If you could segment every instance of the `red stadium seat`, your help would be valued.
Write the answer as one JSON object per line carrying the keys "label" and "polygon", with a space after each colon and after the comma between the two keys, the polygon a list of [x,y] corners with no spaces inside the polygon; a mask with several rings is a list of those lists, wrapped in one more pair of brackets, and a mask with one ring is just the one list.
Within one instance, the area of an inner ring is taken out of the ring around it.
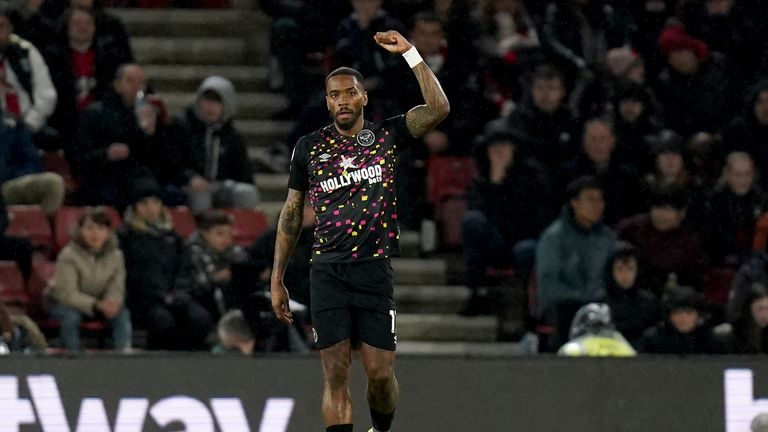
{"label": "red stadium seat", "polygon": [[23,277],[16,263],[12,261],[0,261],[0,303],[16,306],[26,310],[32,300],[25,287]]}
{"label": "red stadium seat", "polygon": [[716,268],[709,271],[703,286],[703,294],[710,304],[717,306],[725,306],[728,302],[730,292],[732,283],[735,276],[735,270],[728,268]]}
{"label": "red stadium seat", "polygon": [[[85,207],[61,207],[56,215],[55,222],[55,230],[56,252],[60,251],[70,241],[70,231],[76,224],[78,220],[85,210]],[[106,207],[106,211],[112,225],[112,229],[116,229],[122,226],[122,219],[119,214],[114,208]]]}
{"label": "red stadium seat", "polygon": [[468,187],[476,171],[473,159],[469,157],[441,156],[436,156],[429,159],[427,171],[427,191],[429,201],[434,204],[438,204],[450,197],[455,196],[465,196]]}
{"label": "red stadium seat", "polygon": [[8,213],[10,221],[6,234],[29,239],[35,247],[37,249],[49,252],[53,250],[53,234],[47,216],[41,207],[36,205],[14,205],[8,207]]}
{"label": "red stadium seat", "polygon": [[43,169],[48,172],[53,172],[61,175],[65,183],[65,187],[68,192],[71,192],[77,189],[77,182],[71,172],[71,168],[69,163],[65,157],[63,151],[59,151],[55,152],[45,152],[42,159]]}
{"label": "red stadium seat", "polygon": [[443,247],[454,248],[461,246],[462,242],[462,237],[461,228],[462,220],[467,208],[467,201],[462,197],[454,197],[435,204],[435,220],[439,227],[441,234],[441,243]]}
{"label": "red stadium seat", "polygon": [[235,208],[222,210],[232,216],[234,220],[232,228],[234,243],[241,246],[249,246],[267,229],[268,225],[266,216],[260,209],[252,209]]}
{"label": "red stadium seat", "polygon": [[755,230],[753,240],[753,251],[760,251],[765,250],[766,246],[768,242],[768,213],[765,213],[760,216],[756,222],[755,226]]}
{"label": "red stadium seat", "polygon": [[197,228],[195,220],[189,208],[184,206],[168,208],[173,224],[174,231],[180,236],[185,239],[195,232]]}

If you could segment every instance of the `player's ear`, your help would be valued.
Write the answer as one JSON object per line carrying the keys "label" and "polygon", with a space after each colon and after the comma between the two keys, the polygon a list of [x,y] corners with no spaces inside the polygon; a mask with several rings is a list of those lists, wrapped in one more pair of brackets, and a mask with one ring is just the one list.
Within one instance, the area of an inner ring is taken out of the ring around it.
{"label": "player's ear", "polygon": [[327,110],[330,112],[334,112],[332,110],[332,105],[330,99],[326,92],[325,98]]}
{"label": "player's ear", "polygon": [[368,100],[368,98],[367,91],[363,91],[363,106],[367,106]]}

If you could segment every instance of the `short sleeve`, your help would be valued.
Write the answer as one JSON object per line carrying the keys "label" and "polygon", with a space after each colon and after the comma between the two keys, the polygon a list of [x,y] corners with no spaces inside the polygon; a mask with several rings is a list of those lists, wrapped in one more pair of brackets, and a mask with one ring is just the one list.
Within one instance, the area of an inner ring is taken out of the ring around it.
{"label": "short sleeve", "polygon": [[405,113],[397,116],[387,119],[382,122],[384,127],[395,135],[395,150],[397,154],[399,154],[411,147],[417,140],[411,133],[408,128]]}
{"label": "short sleeve", "polygon": [[290,166],[290,170],[288,186],[291,189],[306,192],[309,188],[308,157],[308,144],[309,140],[304,137],[299,140],[293,150]]}

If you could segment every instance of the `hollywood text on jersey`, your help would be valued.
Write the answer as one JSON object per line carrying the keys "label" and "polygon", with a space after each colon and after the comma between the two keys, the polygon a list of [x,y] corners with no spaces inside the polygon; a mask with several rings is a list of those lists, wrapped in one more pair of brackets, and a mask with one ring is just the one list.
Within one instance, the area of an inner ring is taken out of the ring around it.
{"label": "hollywood text on jersey", "polygon": [[320,186],[324,192],[331,192],[345,186],[359,183],[362,181],[367,180],[369,184],[374,184],[382,181],[382,167],[379,165],[374,165],[372,166],[364,167],[360,169],[320,182]]}

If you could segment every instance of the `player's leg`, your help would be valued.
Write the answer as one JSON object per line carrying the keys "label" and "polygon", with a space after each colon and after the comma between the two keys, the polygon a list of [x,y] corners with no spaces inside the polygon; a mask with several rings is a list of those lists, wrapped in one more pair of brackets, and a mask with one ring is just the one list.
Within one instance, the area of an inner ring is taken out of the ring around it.
{"label": "player's leg", "polygon": [[395,351],[375,347],[363,342],[360,348],[360,357],[365,369],[368,379],[366,391],[366,396],[370,409],[374,430],[372,431],[386,432],[390,431],[393,419],[399,392],[398,383],[394,373]]}
{"label": "player's leg", "polygon": [[324,375],[324,387],[322,403],[323,418],[327,431],[342,432],[352,432],[352,425],[353,413],[348,384],[352,348],[349,338],[320,351]]}

